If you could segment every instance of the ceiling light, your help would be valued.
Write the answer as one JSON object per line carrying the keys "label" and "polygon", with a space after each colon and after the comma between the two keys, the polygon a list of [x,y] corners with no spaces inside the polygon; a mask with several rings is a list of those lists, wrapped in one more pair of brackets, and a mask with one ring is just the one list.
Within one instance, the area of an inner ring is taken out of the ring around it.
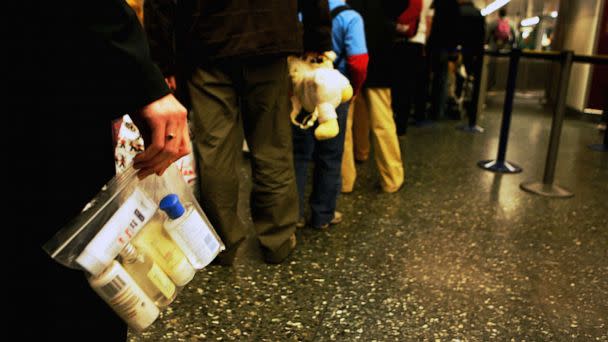
{"label": "ceiling light", "polygon": [[483,9],[482,8],[481,13],[483,16],[487,16],[487,15],[492,13],[500,8],[504,6],[512,0],[495,0],[495,1],[487,6]]}

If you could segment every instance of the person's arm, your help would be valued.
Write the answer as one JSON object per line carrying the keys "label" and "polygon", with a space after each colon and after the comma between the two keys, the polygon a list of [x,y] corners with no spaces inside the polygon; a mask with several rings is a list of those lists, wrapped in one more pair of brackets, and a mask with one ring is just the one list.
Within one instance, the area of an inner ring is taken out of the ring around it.
{"label": "person's arm", "polygon": [[302,14],[302,20],[304,28],[303,42],[304,52],[312,52],[321,53],[332,50],[331,29],[332,31],[330,14],[327,0],[299,0],[298,5],[299,9]]}
{"label": "person's arm", "polygon": [[357,94],[362,87],[367,75],[367,70],[369,59],[365,37],[364,23],[361,16],[357,14],[348,24],[346,31],[346,35],[344,40],[345,46],[346,61],[350,80],[353,87],[354,94]]}
{"label": "person's arm", "polygon": [[[115,79],[124,84],[120,89],[132,89],[125,110],[132,110],[132,117],[142,132],[147,148],[133,160],[141,178],[153,173],[161,174],[171,163],[190,152],[190,143],[186,120],[186,110],[170,93],[161,72],[151,59],[144,32],[135,14],[124,0],[88,0],[86,10],[77,17],[79,28],[83,30],[88,38],[99,46],[99,50],[103,57],[110,59],[115,67],[107,77]],[[74,6],[73,1],[66,1],[65,6]]]}

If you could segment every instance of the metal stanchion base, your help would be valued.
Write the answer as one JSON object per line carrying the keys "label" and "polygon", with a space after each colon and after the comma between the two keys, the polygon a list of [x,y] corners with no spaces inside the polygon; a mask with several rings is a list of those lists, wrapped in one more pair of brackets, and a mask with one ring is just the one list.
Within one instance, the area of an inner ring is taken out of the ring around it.
{"label": "metal stanchion base", "polygon": [[501,162],[496,160],[485,160],[477,162],[477,165],[481,168],[488,171],[499,173],[507,173],[509,174],[522,172],[522,168],[514,164],[510,163],[506,161]]}
{"label": "metal stanchion base", "polygon": [[575,194],[559,186],[552,184],[545,184],[541,182],[525,182],[520,184],[520,188],[525,191],[533,193],[542,196],[549,197],[568,198],[573,196]]}
{"label": "metal stanchion base", "polygon": [[603,152],[608,152],[608,146],[607,146],[603,144],[590,144],[592,145],[588,145],[588,146],[591,150]]}
{"label": "metal stanchion base", "polygon": [[471,126],[470,126],[467,124],[457,125],[456,129],[461,130],[468,133],[483,133],[485,129],[477,125]]}

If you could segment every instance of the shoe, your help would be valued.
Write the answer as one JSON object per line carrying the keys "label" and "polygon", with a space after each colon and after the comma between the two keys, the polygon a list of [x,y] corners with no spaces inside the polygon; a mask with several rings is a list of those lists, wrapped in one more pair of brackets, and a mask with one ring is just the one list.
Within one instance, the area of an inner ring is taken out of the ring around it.
{"label": "shoe", "polygon": [[314,227],[315,229],[324,230],[328,228],[329,228],[330,225],[335,225],[340,224],[343,220],[343,214],[340,212],[335,210],[333,219],[328,223],[318,226]]}
{"label": "shoe", "polygon": [[216,258],[212,260],[211,265],[228,266],[228,267],[233,265],[236,258],[237,253],[244,239],[243,239],[231,246],[216,256]]}
{"label": "shoe", "polygon": [[353,191],[352,187],[351,189],[348,189],[342,188],[341,191],[342,194],[349,194],[353,192]]}
{"label": "shoe", "polygon": [[380,182],[376,183],[378,184],[376,185],[379,190],[384,193],[396,193],[400,191],[404,187],[405,183],[405,181],[402,182],[402,183],[397,189],[393,190],[387,190],[382,186]]}
{"label": "shoe", "polygon": [[361,158],[357,158],[355,155],[355,161],[357,164],[361,164],[367,162],[367,161],[369,157]]}
{"label": "shoe", "polygon": [[301,217],[296,223],[296,228],[304,228],[306,225],[306,221],[304,217]]}
{"label": "shoe", "polygon": [[275,252],[271,252],[267,249],[263,247],[264,258],[265,262],[269,264],[280,264],[283,262],[292,254],[296,247],[297,242],[296,235],[292,234],[288,240]]}

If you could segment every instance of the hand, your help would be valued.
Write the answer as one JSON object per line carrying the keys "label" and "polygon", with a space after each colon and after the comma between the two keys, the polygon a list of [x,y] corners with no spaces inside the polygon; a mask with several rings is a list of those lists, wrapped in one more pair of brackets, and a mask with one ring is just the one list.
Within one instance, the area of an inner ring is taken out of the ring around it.
{"label": "hand", "polygon": [[190,141],[187,122],[187,111],[175,98],[171,93],[149,104],[138,111],[132,116],[133,120],[140,130],[146,146],[145,151],[141,153],[134,158],[134,167],[139,170],[138,176],[142,179],[154,173],[161,175],[173,162],[186,155],[191,151]]}
{"label": "hand", "polygon": [[175,76],[169,76],[165,78],[165,80],[169,88],[173,91],[175,91],[177,87],[176,79]]}
{"label": "hand", "polygon": [[406,34],[409,29],[409,25],[400,24],[396,24],[396,30],[397,32],[402,34]]}

